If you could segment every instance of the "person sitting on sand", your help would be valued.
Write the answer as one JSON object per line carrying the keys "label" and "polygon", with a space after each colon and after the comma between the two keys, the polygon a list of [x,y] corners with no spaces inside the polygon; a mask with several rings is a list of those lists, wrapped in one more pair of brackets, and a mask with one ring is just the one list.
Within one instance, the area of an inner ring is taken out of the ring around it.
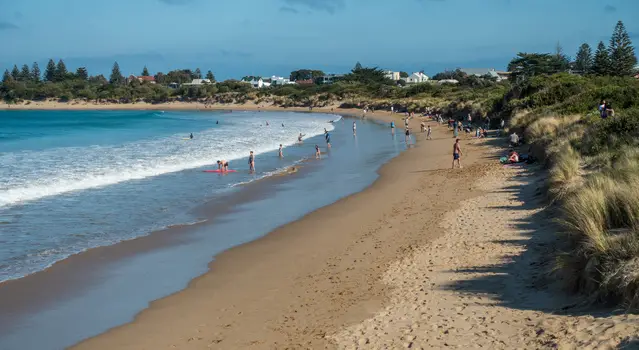
{"label": "person sitting on sand", "polygon": [[519,161],[519,156],[517,152],[512,149],[509,150],[508,161],[510,163],[518,163]]}
{"label": "person sitting on sand", "polygon": [[218,170],[224,171],[224,172],[228,171],[228,167],[229,165],[228,161],[224,160],[217,160]]}
{"label": "person sitting on sand", "polygon": [[455,162],[456,160],[460,170],[462,167],[460,160],[462,153],[462,151],[459,143],[460,139],[458,138],[457,138],[454,144],[453,151],[453,160],[452,167],[454,170],[455,166]]}
{"label": "person sitting on sand", "polygon": [[315,155],[316,159],[320,159],[321,157],[321,153],[320,149],[318,145],[315,145],[315,149],[316,151]]}

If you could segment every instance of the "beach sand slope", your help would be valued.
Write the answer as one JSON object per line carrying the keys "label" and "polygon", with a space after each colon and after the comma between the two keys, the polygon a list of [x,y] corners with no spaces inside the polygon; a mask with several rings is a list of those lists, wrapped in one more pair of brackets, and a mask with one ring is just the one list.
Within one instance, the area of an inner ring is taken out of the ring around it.
{"label": "beach sand slope", "polygon": [[547,212],[542,211],[539,188],[543,185],[543,177],[522,169],[508,169],[497,166],[477,182],[476,186],[486,194],[463,201],[457,209],[446,214],[440,226],[448,232],[391,265],[382,279],[392,290],[389,304],[372,318],[348,328],[332,336],[338,348],[353,349],[395,349],[400,348],[423,349],[457,348],[462,349],[600,349],[637,348],[637,343],[633,336],[639,334],[639,316],[616,314],[611,310],[599,310],[577,305],[580,299],[562,294],[546,275],[551,263],[550,254],[557,240],[557,230]]}

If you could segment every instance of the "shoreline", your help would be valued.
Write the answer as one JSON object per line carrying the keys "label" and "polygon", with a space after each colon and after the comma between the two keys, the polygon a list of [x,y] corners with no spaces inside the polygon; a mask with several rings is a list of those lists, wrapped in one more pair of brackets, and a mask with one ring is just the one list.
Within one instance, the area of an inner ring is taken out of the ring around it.
{"label": "shoreline", "polygon": [[[218,348],[257,348],[277,346],[326,346],[331,342],[323,336],[347,324],[363,319],[382,306],[385,299],[386,288],[379,283],[383,267],[417,242],[423,243],[440,234],[410,235],[400,240],[387,235],[383,241],[391,246],[384,249],[374,242],[367,242],[366,247],[352,247],[353,239],[363,239],[357,217],[366,226],[370,215],[385,218],[390,206],[397,205],[398,195],[412,193],[422,177],[435,178],[442,184],[441,188],[429,187],[440,195],[447,192],[444,185],[450,181],[448,145],[452,140],[440,135],[439,139],[432,142],[446,147],[425,147],[423,142],[392,159],[378,170],[379,176],[375,182],[363,190],[318,209],[255,240],[229,249],[218,255],[210,262],[206,273],[192,280],[185,289],[161,299],[153,301],[148,308],[138,313],[133,321],[81,342],[72,348],[82,349],[135,348],[157,348],[179,343],[181,348],[198,348],[204,345],[202,341],[209,341],[209,345]],[[367,288],[356,293],[350,290],[324,295],[327,289],[340,288],[332,279],[339,278],[340,273],[346,273],[346,279],[362,280],[361,286]],[[460,200],[476,194],[459,188],[443,202],[452,206]],[[349,250],[364,250],[359,258],[350,263],[342,260],[344,245]],[[384,122],[396,119],[389,113],[379,112],[369,118]],[[437,216],[443,215],[450,207],[431,201]],[[426,155],[434,158],[427,169],[414,164]],[[335,274],[327,274],[325,263],[330,268],[341,265],[350,266]],[[291,309],[291,301],[308,298],[310,293],[313,297],[305,303]],[[374,261],[379,258],[369,253],[383,251],[383,263]],[[178,331],[171,319],[184,320]],[[335,300],[343,298],[350,299],[336,307]],[[414,130],[420,128],[414,119],[409,126]],[[435,135],[439,133],[447,135],[444,128],[436,128]],[[298,282],[314,275],[309,284]],[[452,181],[459,181],[466,177],[454,175]],[[374,237],[369,233],[363,236],[367,241]],[[250,342],[246,334],[259,338]],[[301,318],[302,309],[311,313]],[[363,275],[349,272],[363,269]],[[334,299],[318,301],[330,296]],[[225,322],[213,327],[214,322]],[[396,192],[398,182],[401,190]]]}

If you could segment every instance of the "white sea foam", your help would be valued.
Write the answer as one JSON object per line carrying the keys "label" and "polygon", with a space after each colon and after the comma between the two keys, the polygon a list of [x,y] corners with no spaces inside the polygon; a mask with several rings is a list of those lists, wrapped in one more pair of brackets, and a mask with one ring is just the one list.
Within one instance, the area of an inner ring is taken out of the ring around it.
{"label": "white sea foam", "polygon": [[295,144],[298,133],[306,134],[306,138],[322,134],[324,129],[333,130],[333,126],[327,122],[336,116],[330,115],[306,116],[295,118],[288,116],[273,117],[269,127],[259,125],[260,121],[254,118],[237,118],[227,124],[195,134],[195,140],[184,140],[183,134],[110,146],[68,147],[49,149],[38,151],[20,151],[0,154],[0,207],[7,207],[46,197],[107,186],[123,182],[212,165],[219,159],[229,160],[232,168],[235,160],[247,157],[250,150],[254,151],[256,155],[276,150],[280,144],[287,146]]}

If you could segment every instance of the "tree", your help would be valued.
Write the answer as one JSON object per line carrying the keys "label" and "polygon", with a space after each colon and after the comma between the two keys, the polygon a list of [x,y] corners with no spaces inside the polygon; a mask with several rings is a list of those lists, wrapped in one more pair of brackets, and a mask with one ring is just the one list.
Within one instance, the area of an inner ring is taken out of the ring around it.
{"label": "tree", "polygon": [[193,79],[202,79],[202,74],[200,68],[196,68],[196,69],[194,73],[195,78]]}
{"label": "tree", "polygon": [[401,71],[400,72],[400,78],[407,78],[409,76],[407,72]]}
{"label": "tree", "polygon": [[593,73],[599,75],[608,75],[610,72],[610,57],[607,49],[604,43],[601,40],[598,45],[597,50],[594,57],[592,69]]}
{"label": "tree", "polygon": [[206,75],[206,79],[210,80],[212,83],[215,82],[215,77],[212,72],[213,71],[209,70]]}
{"label": "tree", "polygon": [[586,74],[590,73],[593,65],[593,59],[591,47],[587,43],[583,43],[580,47],[576,55],[575,64],[575,69],[581,73]]}
{"label": "tree", "polygon": [[50,82],[54,81],[56,70],[56,66],[54,61],[52,60],[54,59],[50,59],[48,62],[45,72],[45,80]]}
{"label": "tree", "polygon": [[112,85],[120,85],[124,83],[124,78],[121,73],[119,66],[119,65],[116,61],[113,66],[109,81]]}
{"label": "tree", "polygon": [[610,41],[608,50],[610,55],[610,74],[618,76],[628,76],[633,75],[635,66],[637,63],[637,58],[635,55],[633,45],[622,21],[618,21]]}
{"label": "tree", "polygon": [[5,70],[2,81],[4,85],[5,84],[8,83],[13,80],[13,79],[9,71],[7,70]]}
{"label": "tree", "polygon": [[27,64],[24,64],[22,67],[19,78],[20,81],[30,81],[32,78],[32,76],[29,68]]}
{"label": "tree", "polygon": [[508,66],[508,71],[512,73],[512,76],[515,81],[522,79],[526,79],[538,75],[553,74],[567,70],[568,66],[569,66],[567,58],[561,51],[559,46],[557,51],[555,54],[539,53],[518,53],[517,57],[512,60],[511,61]]}
{"label": "tree", "polygon": [[150,76],[149,72],[146,66],[144,66],[143,70],[141,75],[145,77]]}
{"label": "tree", "polygon": [[54,77],[54,81],[58,82],[63,81],[67,78],[67,74],[68,72],[66,66],[63,61],[63,60],[60,59],[57,64],[55,71]]}
{"label": "tree", "polygon": [[19,80],[20,76],[20,72],[17,66],[18,65],[14,65],[14,66],[11,72],[12,79],[15,81]]}
{"label": "tree", "polygon": [[31,72],[32,76],[32,80],[37,83],[40,82],[41,78],[41,74],[38,63],[36,62],[34,62],[32,66]]}
{"label": "tree", "polygon": [[355,66],[353,70],[361,70],[363,68],[360,62],[358,61]]}
{"label": "tree", "polygon": [[290,76],[290,80],[292,81],[303,80],[308,80],[310,79],[314,80],[321,77],[325,75],[324,71],[319,70],[301,69],[302,70],[298,70],[291,72]]}
{"label": "tree", "polygon": [[84,67],[79,67],[76,71],[76,75],[78,79],[84,80],[88,80],[88,72],[86,68]]}
{"label": "tree", "polygon": [[563,48],[559,42],[556,45],[554,59],[552,63],[554,66],[554,70],[557,72],[564,72],[568,70],[570,66],[570,60],[568,56],[564,54]]}

